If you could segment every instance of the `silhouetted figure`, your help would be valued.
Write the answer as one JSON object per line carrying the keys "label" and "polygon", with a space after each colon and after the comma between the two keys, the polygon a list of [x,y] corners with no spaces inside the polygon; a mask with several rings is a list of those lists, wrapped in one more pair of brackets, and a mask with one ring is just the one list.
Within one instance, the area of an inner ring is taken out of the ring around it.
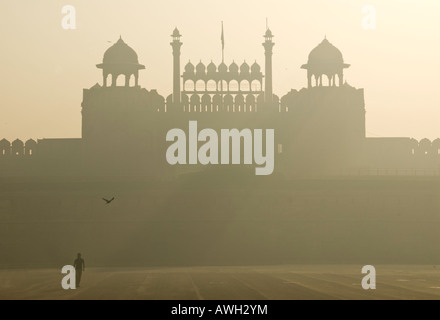
{"label": "silhouetted figure", "polygon": [[102,198],[106,203],[107,204],[111,203],[115,198],[114,196],[112,199],[108,200],[104,198]]}
{"label": "silhouetted figure", "polygon": [[82,273],[85,269],[85,264],[84,259],[81,258],[81,253],[78,253],[77,255],[77,259],[75,260],[73,265],[75,269],[76,273],[76,288],[80,288],[80,284]]}

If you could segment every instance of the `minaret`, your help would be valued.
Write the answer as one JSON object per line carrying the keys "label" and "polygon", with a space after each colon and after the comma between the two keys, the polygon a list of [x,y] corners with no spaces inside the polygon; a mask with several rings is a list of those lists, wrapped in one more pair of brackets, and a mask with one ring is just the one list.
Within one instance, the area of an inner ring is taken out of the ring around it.
{"label": "minaret", "polygon": [[265,100],[265,105],[269,107],[272,103],[273,90],[272,87],[272,49],[275,44],[272,41],[273,36],[271,31],[268,27],[264,36],[265,41],[262,45],[264,46],[265,50],[265,96],[264,94]]}
{"label": "minaret", "polygon": [[183,43],[180,40],[181,35],[179,31],[176,26],[173,32],[172,37],[173,41],[170,43],[173,49],[173,103],[175,106],[180,105],[180,98],[181,94],[180,87],[180,49]]}

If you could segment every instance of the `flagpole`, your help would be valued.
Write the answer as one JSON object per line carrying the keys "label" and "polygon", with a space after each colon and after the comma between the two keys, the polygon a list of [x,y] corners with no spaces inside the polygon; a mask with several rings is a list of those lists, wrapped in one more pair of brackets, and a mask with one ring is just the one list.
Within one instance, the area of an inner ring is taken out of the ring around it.
{"label": "flagpole", "polygon": [[223,21],[221,22],[222,24],[222,32],[221,36],[222,46],[222,62],[224,62],[224,36],[223,25]]}
{"label": "flagpole", "polygon": [[[221,34],[222,52],[222,63],[224,63],[224,36],[223,25],[223,21],[221,21],[222,29]],[[221,99],[222,111],[223,109],[223,79],[221,79]]]}

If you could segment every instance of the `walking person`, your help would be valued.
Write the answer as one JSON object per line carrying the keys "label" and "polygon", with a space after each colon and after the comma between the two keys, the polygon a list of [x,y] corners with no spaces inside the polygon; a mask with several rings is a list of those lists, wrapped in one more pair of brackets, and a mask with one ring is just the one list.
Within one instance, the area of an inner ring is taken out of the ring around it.
{"label": "walking person", "polygon": [[81,258],[81,253],[78,253],[77,255],[77,259],[75,260],[73,265],[75,269],[76,283],[76,288],[79,288],[82,274],[83,271],[85,271],[85,264],[84,259]]}

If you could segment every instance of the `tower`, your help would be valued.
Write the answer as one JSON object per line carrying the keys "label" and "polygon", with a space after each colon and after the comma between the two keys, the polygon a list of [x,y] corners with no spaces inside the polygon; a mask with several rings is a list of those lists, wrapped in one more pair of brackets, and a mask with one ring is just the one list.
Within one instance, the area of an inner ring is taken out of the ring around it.
{"label": "tower", "polygon": [[322,42],[309,53],[307,64],[302,65],[301,68],[307,70],[308,88],[312,88],[312,75],[315,79],[315,86],[318,87],[324,86],[323,79],[323,75],[327,76],[328,82],[328,86],[336,86],[336,76],[338,76],[339,87],[343,86],[343,69],[347,68],[351,65],[344,63],[342,54],[338,48],[333,45],[325,38]]}
{"label": "tower", "polygon": [[[147,175],[152,176],[158,174],[161,169],[159,158],[164,152],[161,146],[154,141],[163,135],[159,119],[165,112],[164,99],[154,90],[149,91],[138,84],[138,71],[146,68],[139,63],[137,53],[120,38],[115,44],[105,51],[102,63],[96,66],[103,70],[103,86],[97,84],[90,88],[83,90],[82,113],[82,162],[85,172],[96,175]],[[118,83],[117,78],[125,75],[125,82]],[[107,75],[111,75],[111,85],[107,85]],[[134,85],[130,85],[130,79],[134,77]]]}
{"label": "tower", "polygon": [[115,87],[117,83],[117,78],[121,75],[125,75],[125,86],[129,87],[130,78],[134,75],[135,81],[135,86],[138,87],[138,71],[146,68],[145,66],[138,63],[138,57],[135,51],[124,42],[120,36],[120,39],[105,52],[102,63],[96,65],[98,68],[103,70],[103,87],[107,87],[107,81],[108,75],[112,75],[112,81],[111,86]]}
{"label": "tower", "polygon": [[265,50],[265,105],[269,107],[272,103],[273,90],[272,87],[272,53],[273,55],[272,49],[275,44],[272,40],[273,35],[269,27],[264,35],[265,41],[262,45],[264,46]]}
{"label": "tower", "polygon": [[290,110],[279,130],[278,137],[284,137],[285,150],[284,155],[289,161],[284,163],[285,168],[296,175],[311,174],[309,175],[345,174],[346,170],[352,170],[365,161],[363,155],[365,143],[365,106],[363,89],[358,89],[343,82],[343,69],[350,66],[344,63],[341,51],[330,43],[326,38],[321,43],[311,50],[308,56],[308,62],[300,67],[307,70],[308,89],[292,90],[282,98],[281,110]]}
{"label": "tower", "polygon": [[181,96],[180,85],[180,50],[182,43],[180,40],[181,35],[179,31],[176,26],[171,36],[173,40],[170,44],[173,49],[173,100],[172,100],[174,105],[180,105],[181,100],[180,94]]}

